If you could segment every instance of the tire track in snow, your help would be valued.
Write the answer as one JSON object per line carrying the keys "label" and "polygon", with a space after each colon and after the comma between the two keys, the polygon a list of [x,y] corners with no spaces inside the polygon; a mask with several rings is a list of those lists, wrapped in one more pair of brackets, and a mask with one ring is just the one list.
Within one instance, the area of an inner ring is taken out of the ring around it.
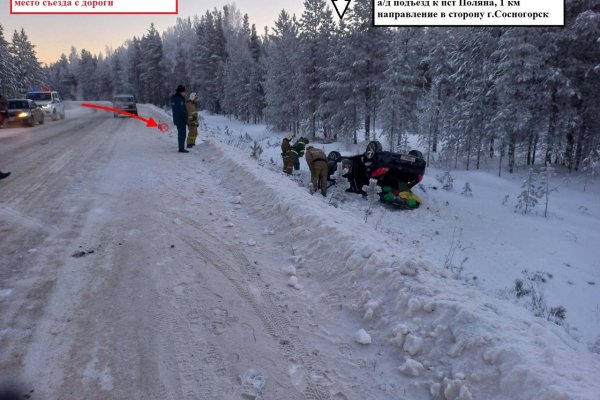
{"label": "tire track in snow", "polygon": [[[246,266],[250,264],[246,257],[239,251],[231,246],[224,243],[212,234],[202,231],[207,236],[202,239],[212,242],[209,247],[198,240],[187,237],[181,237],[198,255],[205,263],[214,267],[230,281],[240,295],[252,308],[263,324],[266,330],[279,345],[288,361],[301,364],[305,371],[305,386],[303,391],[305,400],[323,400],[330,399],[328,390],[318,383],[315,378],[327,375],[321,371],[315,358],[305,347],[299,337],[291,331],[289,321],[283,316],[274,303],[270,292],[264,289],[260,293],[261,297],[259,301],[240,277],[240,272],[230,265]],[[229,263],[221,257],[218,256],[208,248],[214,248],[227,249],[227,253],[233,256],[233,262]],[[256,280],[252,276],[246,275],[245,280]],[[185,218],[186,222],[192,222]]]}

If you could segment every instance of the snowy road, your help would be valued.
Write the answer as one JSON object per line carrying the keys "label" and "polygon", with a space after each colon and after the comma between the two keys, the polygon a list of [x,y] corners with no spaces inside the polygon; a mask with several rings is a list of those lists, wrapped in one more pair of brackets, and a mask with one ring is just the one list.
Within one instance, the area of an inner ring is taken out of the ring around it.
{"label": "snowy road", "polygon": [[[287,177],[261,167],[243,153],[208,140],[190,154],[177,154],[174,134],[161,134],[132,119],[113,119],[112,115],[75,108],[66,120],[31,128],[0,130],[0,168],[11,170],[14,175],[0,183],[0,377],[34,400],[155,399],[371,400],[426,399],[594,399],[599,387],[593,376],[600,362],[595,355],[575,351],[573,342],[558,328],[514,306],[494,300],[445,276],[406,243],[389,243],[387,238],[364,224],[362,217],[334,208],[314,198]],[[355,332],[365,328],[373,339],[369,346],[356,343]],[[164,120],[165,115],[153,108],[141,106],[141,114]]]}
{"label": "snowy road", "polygon": [[[278,267],[290,258],[290,246],[266,230],[263,222],[245,212],[243,206],[229,201],[235,194],[221,188],[211,176],[211,167],[196,154],[178,155],[173,145],[132,119],[113,119],[111,114],[79,111],[75,117],[33,128],[0,130],[0,160],[14,175],[0,185],[0,377],[21,384],[19,389],[37,399],[232,399],[260,394],[265,399],[328,399],[363,398],[380,384],[367,372],[359,378],[338,376],[339,370],[366,369],[366,361],[353,355],[350,343],[326,339],[317,318],[322,313],[294,298],[296,290],[286,286]],[[385,395],[391,387],[378,389],[388,398],[397,398],[400,387]],[[236,245],[235,234],[250,245]],[[350,389],[354,379],[359,380],[361,389]]]}

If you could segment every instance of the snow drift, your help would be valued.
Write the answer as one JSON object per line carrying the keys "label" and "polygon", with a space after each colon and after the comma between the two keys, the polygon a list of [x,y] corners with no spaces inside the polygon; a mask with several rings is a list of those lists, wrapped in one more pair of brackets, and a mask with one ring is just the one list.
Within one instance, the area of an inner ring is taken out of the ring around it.
{"label": "snow drift", "polygon": [[240,192],[249,211],[257,214],[273,227],[306,259],[327,260],[311,270],[311,279],[330,290],[343,290],[347,296],[348,308],[372,328],[367,330],[374,343],[385,344],[398,353],[398,373],[409,377],[433,399],[459,400],[476,399],[542,399],[549,400],[576,399],[597,400],[600,389],[597,373],[600,369],[600,356],[575,350],[577,346],[560,327],[530,314],[525,310],[512,304],[494,299],[449,277],[446,270],[438,268],[411,247],[410,241],[393,243],[382,233],[365,224],[362,219],[346,211],[334,208],[295,185],[288,177],[258,166],[256,162],[223,144],[205,140],[207,160],[213,167],[214,175],[224,186]]}

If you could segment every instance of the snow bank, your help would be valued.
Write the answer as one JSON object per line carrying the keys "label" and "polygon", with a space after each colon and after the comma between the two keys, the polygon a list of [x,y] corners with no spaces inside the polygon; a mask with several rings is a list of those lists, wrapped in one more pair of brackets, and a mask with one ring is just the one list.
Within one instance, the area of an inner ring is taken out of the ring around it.
{"label": "snow bank", "polygon": [[327,290],[343,291],[352,311],[371,324],[369,330],[374,343],[386,342],[398,350],[399,371],[429,386],[432,398],[457,399],[582,399],[597,400],[600,392],[600,358],[592,353],[575,351],[576,346],[561,328],[531,315],[515,305],[488,297],[479,290],[464,286],[430,263],[407,243],[389,243],[387,237],[364,223],[360,217],[317,200],[282,174],[260,167],[252,160],[224,144],[207,141],[206,161],[213,167],[215,179],[221,179],[224,185],[244,194],[245,206],[271,226],[278,227],[278,235],[292,243],[304,259],[328,259],[310,272],[313,285],[324,285]]}

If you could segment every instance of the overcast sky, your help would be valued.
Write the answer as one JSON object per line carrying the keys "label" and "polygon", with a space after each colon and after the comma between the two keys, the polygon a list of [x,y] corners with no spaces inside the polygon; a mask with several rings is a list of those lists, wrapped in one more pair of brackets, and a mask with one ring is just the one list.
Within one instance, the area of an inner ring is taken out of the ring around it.
{"label": "overcast sky", "polygon": [[[153,21],[160,32],[175,24],[176,15],[116,15],[48,15],[44,16],[34,15],[9,15],[9,0],[0,0],[0,23],[4,28],[5,38],[10,41],[14,30],[23,27],[36,48],[40,61],[47,63],[56,61],[62,53],[68,54],[72,45],[76,47],[79,51],[84,48],[94,53],[103,52],[106,45],[117,47],[132,36],[142,36]],[[237,3],[237,7],[244,13],[248,13],[251,22],[256,24],[260,33],[265,25],[271,27],[282,8],[299,16],[303,9],[303,0],[246,0]],[[181,18],[204,13],[207,9],[220,8],[233,1],[217,0],[180,0],[179,10]]]}

